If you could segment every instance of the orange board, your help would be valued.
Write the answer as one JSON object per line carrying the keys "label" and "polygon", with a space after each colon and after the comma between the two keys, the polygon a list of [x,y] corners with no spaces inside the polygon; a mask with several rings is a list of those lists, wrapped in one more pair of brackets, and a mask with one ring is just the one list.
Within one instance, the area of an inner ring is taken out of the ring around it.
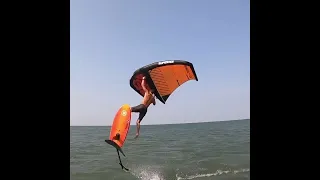
{"label": "orange board", "polygon": [[130,128],[131,116],[131,108],[128,104],[124,104],[118,111],[115,116],[110,132],[109,140],[110,140],[116,143],[120,148],[123,146]]}

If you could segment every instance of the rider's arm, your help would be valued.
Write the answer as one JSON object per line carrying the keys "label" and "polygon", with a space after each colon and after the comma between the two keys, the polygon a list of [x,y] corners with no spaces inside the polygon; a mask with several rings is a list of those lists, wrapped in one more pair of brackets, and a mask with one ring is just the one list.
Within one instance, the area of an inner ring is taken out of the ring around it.
{"label": "rider's arm", "polygon": [[147,92],[148,91],[145,85],[145,77],[143,77],[141,84],[142,87],[145,92]]}
{"label": "rider's arm", "polygon": [[155,96],[153,94],[153,102],[152,100],[153,105],[156,105]]}

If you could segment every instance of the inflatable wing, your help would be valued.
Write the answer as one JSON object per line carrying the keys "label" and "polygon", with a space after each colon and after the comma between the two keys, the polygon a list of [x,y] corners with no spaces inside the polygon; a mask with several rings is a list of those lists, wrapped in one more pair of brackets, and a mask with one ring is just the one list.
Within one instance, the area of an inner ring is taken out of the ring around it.
{"label": "inflatable wing", "polygon": [[198,81],[198,80],[193,64],[187,61],[179,60],[167,60],[165,61],[155,62],[140,68],[135,71],[130,79],[130,85],[136,92],[142,96],[144,96],[144,92],[141,86],[142,79],[143,75],[147,77],[147,83],[149,87],[155,90],[154,95],[164,104],[165,104],[170,95],[180,86],[186,82],[190,80],[194,80]]}

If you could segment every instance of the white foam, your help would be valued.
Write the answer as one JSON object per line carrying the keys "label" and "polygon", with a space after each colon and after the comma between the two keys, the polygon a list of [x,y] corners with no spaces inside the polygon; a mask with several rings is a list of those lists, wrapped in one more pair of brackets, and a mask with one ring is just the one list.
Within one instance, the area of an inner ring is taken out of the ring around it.
{"label": "white foam", "polygon": [[193,175],[184,177],[178,177],[180,176],[176,175],[177,180],[190,179],[188,180],[192,179],[206,177],[216,176],[224,174],[232,173],[235,174],[243,172],[248,172],[251,170],[249,169],[242,169],[240,170],[228,171],[228,170],[226,171],[218,170],[214,173],[200,174]]}

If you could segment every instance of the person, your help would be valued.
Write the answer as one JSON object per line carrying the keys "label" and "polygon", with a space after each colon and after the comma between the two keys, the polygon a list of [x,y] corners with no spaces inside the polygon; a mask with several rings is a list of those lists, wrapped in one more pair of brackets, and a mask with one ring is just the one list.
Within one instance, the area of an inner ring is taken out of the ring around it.
{"label": "person", "polygon": [[136,122],[137,129],[135,138],[137,138],[139,136],[140,128],[140,124],[142,120],[145,116],[147,112],[148,108],[151,103],[153,103],[153,105],[156,105],[155,99],[154,92],[153,90],[146,86],[146,78],[145,75],[142,79],[141,85],[145,93],[143,98],[142,103],[136,106],[131,108],[131,112],[139,112],[139,116]]}

